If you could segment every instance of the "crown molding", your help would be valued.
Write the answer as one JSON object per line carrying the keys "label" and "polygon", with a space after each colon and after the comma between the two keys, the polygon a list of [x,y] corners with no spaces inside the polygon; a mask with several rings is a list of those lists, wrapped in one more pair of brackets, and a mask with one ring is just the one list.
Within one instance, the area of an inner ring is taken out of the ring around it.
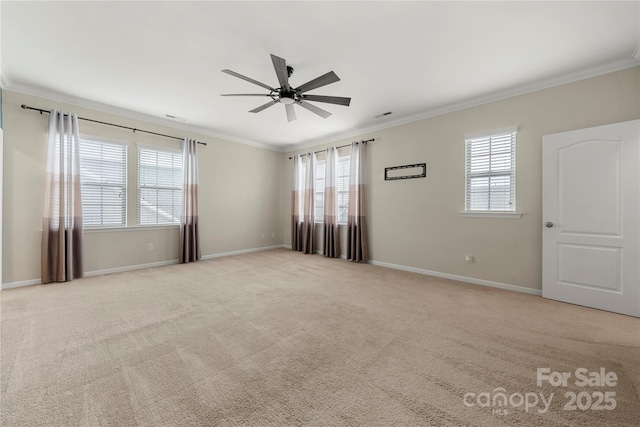
{"label": "crown molding", "polygon": [[306,140],[290,146],[277,146],[243,139],[230,135],[215,132],[211,130],[97,102],[69,95],[65,95],[52,91],[14,84],[2,64],[0,62],[0,84],[3,89],[26,95],[34,96],[54,101],[91,109],[124,117],[168,127],[173,129],[200,134],[262,149],[283,153],[289,153],[310,148],[316,146],[354,137],[457,111],[530,93],[587,79],[637,66],[640,61],[640,44],[630,57],[603,65],[541,80],[462,101],[424,111],[420,113],[397,118],[367,126],[361,126],[324,136]]}
{"label": "crown molding", "polygon": [[12,85],[12,82],[10,77],[5,68],[3,63],[2,63],[0,59],[0,88],[5,89],[6,89]]}
{"label": "crown molding", "polygon": [[246,140],[229,135],[216,132],[207,129],[154,116],[110,105],[52,91],[15,84],[10,84],[4,89],[14,92],[25,95],[38,97],[54,101],[103,112],[127,118],[163,126],[182,131],[204,135],[237,143],[267,150],[279,152],[284,152],[281,148],[272,145]]}
{"label": "crown molding", "polygon": [[303,150],[316,146],[354,137],[360,136],[381,130],[461,110],[534,92],[571,83],[630,68],[637,66],[640,61],[640,44],[631,57],[606,64],[586,69],[536,81],[515,87],[468,99],[464,101],[428,110],[417,114],[401,117],[373,125],[353,128],[346,131],[304,141],[298,144],[286,148],[287,153]]}

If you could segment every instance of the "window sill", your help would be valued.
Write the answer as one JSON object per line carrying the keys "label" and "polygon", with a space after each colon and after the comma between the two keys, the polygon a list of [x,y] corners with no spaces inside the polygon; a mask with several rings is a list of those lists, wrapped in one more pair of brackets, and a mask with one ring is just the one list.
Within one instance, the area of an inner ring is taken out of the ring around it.
{"label": "window sill", "polygon": [[507,218],[518,219],[522,217],[522,212],[510,212],[512,211],[507,212],[487,211],[464,211],[459,213],[461,217],[491,218]]}
{"label": "window sill", "polygon": [[160,225],[145,225],[129,226],[107,227],[98,227],[84,228],[84,232],[89,233],[117,232],[128,231],[152,230],[165,229],[169,229],[178,228],[180,224],[162,224]]}

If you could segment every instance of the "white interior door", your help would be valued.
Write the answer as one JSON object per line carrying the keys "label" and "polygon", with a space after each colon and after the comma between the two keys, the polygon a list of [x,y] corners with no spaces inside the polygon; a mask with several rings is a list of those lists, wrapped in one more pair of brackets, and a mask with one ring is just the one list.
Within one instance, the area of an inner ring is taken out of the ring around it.
{"label": "white interior door", "polygon": [[624,314],[640,317],[640,141],[640,120],[543,136],[543,276],[542,293],[543,297]]}

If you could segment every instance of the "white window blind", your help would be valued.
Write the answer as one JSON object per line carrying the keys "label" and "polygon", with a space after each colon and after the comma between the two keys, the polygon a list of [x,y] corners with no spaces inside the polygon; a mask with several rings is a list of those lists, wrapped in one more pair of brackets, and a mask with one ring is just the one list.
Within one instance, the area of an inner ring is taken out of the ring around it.
{"label": "white window blind", "polygon": [[350,156],[346,156],[342,157],[339,157],[338,161],[337,180],[338,213],[337,222],[343,224],[347,223],[348,214],[349,194],[350,166]]}
{"label": "white window blind", "polygon": [[122,144],[80,139],[80,164],[83,217],[83,226],[88,227],[103,227],[126,226],[126,145]]}
{"label": "white window blind", "polygon": [[324,196],[325,184],[326,162],[325,160],[321,160],[316,162],[315,189],[315,222],[323,222],[324,216]]}
{"label": "white window blind", "polygon": [[138,217],[140,225],[147,225],[179,223],[182,209],[182,190],[183,176],[182,153],[178,151],[145,147],[139,147],[138,152]]}
{"label": "white window blind", "polygon": [[516,133],[517,128],[512,128],[489,134],[474,136],[466,136],[466,195],[465,210],[470,211],[491,211],[504,212],[515,211],[515,177],[516,167],[515,163]]}

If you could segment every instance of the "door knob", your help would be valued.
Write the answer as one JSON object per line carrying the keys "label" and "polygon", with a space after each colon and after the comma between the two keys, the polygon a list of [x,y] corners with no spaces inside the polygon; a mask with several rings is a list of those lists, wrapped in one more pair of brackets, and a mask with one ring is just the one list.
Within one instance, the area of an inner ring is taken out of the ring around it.
{"label": "door knob", "polygon": [[545,227],[550,228],[554,226],[555,225],[551,222],[546,222],[545,225]]}

